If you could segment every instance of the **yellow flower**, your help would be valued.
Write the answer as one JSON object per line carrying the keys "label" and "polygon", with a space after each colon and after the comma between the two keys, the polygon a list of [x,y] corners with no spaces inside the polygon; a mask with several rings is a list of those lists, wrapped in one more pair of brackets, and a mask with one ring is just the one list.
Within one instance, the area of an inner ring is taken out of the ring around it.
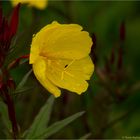
{"label": "yellow flower", "polygon": [[32,7],[34,7],[41,10],[46,8],[48,1],[49,0],[11,0],[13,6],[15,6],[19,3],[27,4]]}
{"label": "yellow flower", "polygon": [[31,46],[30,58],[29,62],[33,65],[33,70],[36,77],[43,86],[51,93],[56,97],[60,96],[61,92],[59,88],[63,88],[76,93],[79,94],[86,91],[88,87],[88,84],[86,80],[89,80],[93,72],[94,68],[94,66],[91,59],[89,55],[91,48],[92,44],[92,40],[89,35],[87,31],[82,31],[82,27],[80,25],[74,24],[60,24],[57,22],[53,22],[53,23],[46,26],[39,31],[33,38]]}

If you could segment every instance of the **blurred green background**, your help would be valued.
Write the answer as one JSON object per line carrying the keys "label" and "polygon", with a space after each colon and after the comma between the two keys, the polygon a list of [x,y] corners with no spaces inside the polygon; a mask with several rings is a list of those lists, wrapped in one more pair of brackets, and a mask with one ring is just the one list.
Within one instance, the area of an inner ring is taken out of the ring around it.
{"label": "blurred green background", "polygon": [[[54,106],[50,124],[54,122],[62,119],[81,110],[85,110],[87,112],[81,117],[55,135],[50,138],[79,138],[89,133],[90,134],[88,138],[107,138],[105,139],[114,138],[122,138],[126,136],[140,136],[140,81],[140,26],[140,1],[63,1],[58,1],[50,0],[45,10],[39,10],[23,5],[20,7],[19,25],[18,32],[12,44],[14,51],[7,57],[7,63],[23,55],[29,54],[30,46],[33,34],[38,32],[43,27],[53,21],[57,21],[61,23],[74,23],[82,25],[84,29],[88,31],[92,38],[95,34],[96,40],[93,46],[93,54],[91,54],[95,63],[95,71],[90,81],[88,90],[80,96],[74,93],[64,90],[62,96],[56,99]],[[29,127],[38,111],[50,95],[40,84],[36,79],[32,72],[25,86],[28,90],[14,95],[14,103],[15,101],[17,119],[21,127],[22,132]],[[26,61],[18,67],[12,70],[11,73],[17,85],[22,79],[27,72],[32,68]],[[13,8],[9,1],[1,1],[3,12],[8,18]],[[122,67],[119,71],[116,66],[119,55],[118,50],[121,46],[123,51],[122,56]],[[120,41],[120,28],[124,21],[125,32],[126,36],[124,41]],[[114,48],[115,62],[111,65],[110,60],[112,52],[112,48]],[[2,130],[0,133],[0,137],[4,136]],[[110,71],[106,71],[108,64]],[[0,131],[4,127],[0,124]],[[113,80],[117,78],[119,77],[119,80]],[[96,56],[97,61],[94,60]]]}

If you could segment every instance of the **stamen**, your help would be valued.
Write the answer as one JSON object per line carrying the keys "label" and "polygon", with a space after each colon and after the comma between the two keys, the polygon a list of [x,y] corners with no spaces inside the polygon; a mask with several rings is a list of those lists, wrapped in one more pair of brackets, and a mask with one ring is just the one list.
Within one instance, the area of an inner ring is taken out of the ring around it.
{"label": "stamen", "polygon": [[64,71],[65,73],[71,77],[73,77],[75,76],[70,73],[66,71]]}
{"label": "stamen", "polygon": [[64,78],[64,72],[62,70],[61,79],[62,81]]}
{"label": "stamen", "polygon": [[64,71],[69,67],[75,62],[75,59],[73,60],[67,65],[65,65]]}

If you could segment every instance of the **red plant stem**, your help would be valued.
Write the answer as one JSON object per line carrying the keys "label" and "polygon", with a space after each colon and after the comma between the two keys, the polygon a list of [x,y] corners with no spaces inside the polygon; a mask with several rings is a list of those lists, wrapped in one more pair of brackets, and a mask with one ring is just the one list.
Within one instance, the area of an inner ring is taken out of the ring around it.
{"label": "red plant stem", "polygon": [[17,63],[21,61],[20,60],[24,59],[29,58],[29,55],[25,55],[21,56],[14,61],[17,62]]}
{"label": "red plant stem", "polygon": [[[12,125],[13,137],[14,139],[18,139],[17,138],[19,134],[18,125],[17,124],[15,112],[14,104],[11,97],[10,96],[8,92],[8,90],[6,86],[3,86],[3,92],[2,93],[4,97],[4,100],[7,106],[8,110],[9,119],[10,119]],[[19,64],[20,60],[22,59],[29,58],[29,55],[26,55],[22,56],[17,59],[10,64],[9,63],[8,70],[14,67]]]}
{"label": "red plant stem", "polygon": [[18,59],[22,59],[29,58],[29,54],[27,55],[25,55],[18,58]]}
{"label": "red plant stem", "polygon": [[29,55],[26,55],[22,56],[13,61],[9,64],[7,69],[9,70],[13,68],[18,65],[21,60],[24,59],[29,58]]}
{"label": "red plant stem", "polygon": [[5,100],[6,106],[7,104],[9,118],[11,122],[12,126],[13,138],[16,139],[17,139],[19,132],[17,123],[16,118],[14,104],[11,97],[10,96],[7,89],[6,88],[3,92],[3,93]]}

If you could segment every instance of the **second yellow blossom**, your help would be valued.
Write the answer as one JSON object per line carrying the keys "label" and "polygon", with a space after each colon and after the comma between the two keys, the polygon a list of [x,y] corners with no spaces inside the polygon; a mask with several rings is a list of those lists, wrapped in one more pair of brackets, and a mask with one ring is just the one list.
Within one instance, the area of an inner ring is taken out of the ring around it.
{"label": "second yellow blossom", "polygon": [[14,6],[15,6],[19,3],[27,4],[32,7],[34,7],[41,10],[46,8],[48,1],[49,0],[11,0],[11,1],[13,5]]}

